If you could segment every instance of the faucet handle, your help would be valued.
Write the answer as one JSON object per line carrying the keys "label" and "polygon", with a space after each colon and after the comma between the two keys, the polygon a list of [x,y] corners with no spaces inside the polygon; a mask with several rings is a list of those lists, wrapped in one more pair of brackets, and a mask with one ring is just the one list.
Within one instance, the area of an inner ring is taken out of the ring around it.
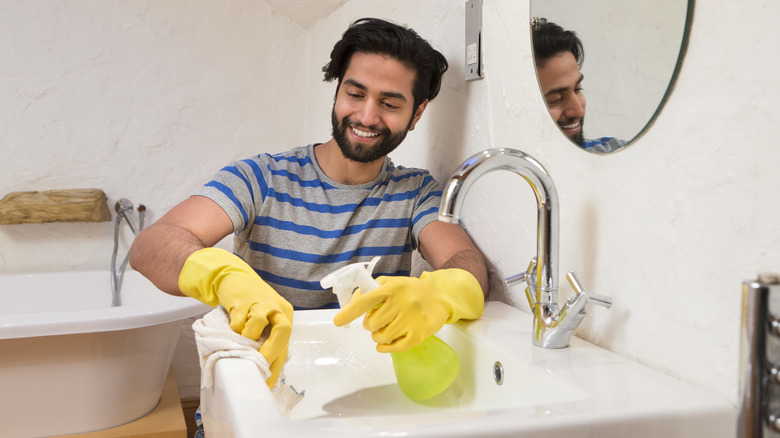
{"label": "faucet handle", "polygon": [[511,286],[515,284],[516,283],[526,281],[528,275],[524,272],[517,274],[508,277],[504,280],[506,285]]}
{"label": "faucet handle", "polygon": [[534,296],[536,289],[536,278],[535,271],[537,264],[537,260],[535,256],[531,260],[525,273],[516,274],[508,277],[504,280],[506,285],[511,286],[520,281],[525,281],[527,285],[525,292],[530,308],[533,310],[536,305],[536,300]]}
{"label": "faucet handle", "polygon": [[609,308],[612,306],[612,298],[608,296],[604,295],[589,293],[588,298],[588,304],[594,304]]}
{"label": "faucet handle", "polygon": [[573,271],[567,273],[566,278],[574,290],[578,297],[584,294],[587,299],[589,304],[594,304],[609,308],[611,307],[613,301],[611,297],[604,295],[594,294],[584,289]]}
{"label": "faucet handle", "polygon": [[536,257],[532,258],[526,271],[524,272],[507,277],[504,281],[509,286],[521,281],[526,281],[527,284],[535,288],[535,270],[537,265],[537,261]]}

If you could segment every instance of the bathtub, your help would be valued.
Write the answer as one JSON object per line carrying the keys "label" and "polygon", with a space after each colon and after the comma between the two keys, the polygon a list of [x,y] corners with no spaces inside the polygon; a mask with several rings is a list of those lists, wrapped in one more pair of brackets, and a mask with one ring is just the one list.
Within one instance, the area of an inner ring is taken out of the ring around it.
{"label": "bathtub", "polygon": [[5,437],[35,437],[94,431],[113,427],[141,418],[156,407],[170,366],[183,320],[207,312],[211,308],[191,298],[175,297],[162,292],[137,272],[127,270],[123,281],[120,307],[111,307],[110,273],[106,271],[81,271],[0,275],[0,432]]}

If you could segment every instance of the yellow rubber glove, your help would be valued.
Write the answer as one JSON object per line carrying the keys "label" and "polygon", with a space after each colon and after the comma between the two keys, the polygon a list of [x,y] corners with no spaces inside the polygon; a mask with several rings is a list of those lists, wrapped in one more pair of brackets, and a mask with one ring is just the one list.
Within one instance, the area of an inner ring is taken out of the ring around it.
{"label": "yellow rubber glove", "polygon": [[186,261],[179,277],[178,284],[182,293],[213,307],[221,305],[229,312],[231,328],[237,333],[254,340],[258,340],[266,329],[271,329],[259,352],[268,360],[271,376],[265,381],[270,389],[275,385],[287,356],[290,335],[292,330],[293,306],[281,296],[269,285],[243,260],[230,252],[217,248],[205,248],[190,255]]}
{"label": "yellow rubber glove", "polygon": [[372,332],[372,338],[377,344],[377,351],[385,353],[405,351],[420,344],[424,340],[438,332],[445,323],[450,323],[463,319],[477,319],[482,315],[484,304],[484,296],[480,284],[470,272],[460,269],[453,268],[424,272],[419,278],[411,277],[391,277],[385,276],[377,278],[380,286],[365,294],[356,291],[351,300],[334,318],[334,325],[344,326],[365,313],[363,327]]}

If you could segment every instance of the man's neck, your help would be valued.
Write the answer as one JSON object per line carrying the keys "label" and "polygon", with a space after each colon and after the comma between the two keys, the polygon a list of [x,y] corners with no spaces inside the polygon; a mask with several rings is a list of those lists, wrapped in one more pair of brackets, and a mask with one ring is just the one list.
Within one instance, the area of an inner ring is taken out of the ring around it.
{"label": "man's neck", "polygon": [[314,151],[315,159],[324,173],[330,178],[338,183],[348,185],[359,185],[368,183],[376,179],[380,172],[384,163],[384,157],[371,163],[361,163],[348,159],[344,156],[335,140],[332,137],[328,142],[315,146]]}

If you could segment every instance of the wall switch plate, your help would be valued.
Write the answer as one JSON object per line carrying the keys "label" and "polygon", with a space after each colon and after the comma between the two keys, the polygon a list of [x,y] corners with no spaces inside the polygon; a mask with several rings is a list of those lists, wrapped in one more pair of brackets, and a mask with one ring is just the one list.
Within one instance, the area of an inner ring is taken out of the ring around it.
{"label": "wall switch plate", "polygon": [[467,58],[466,64],[470,66],[476,64],[478,61],[478,43],[472,43],[467,46],[467,55],[466,60]]}
{"label": "wall switch plate", "polygon": [[466,59],[465,68],[465,76],[466,80],[473,80],[482,78],[482,47],[481,43],[482,23],[482,10],[483,0],[467,0],[465,6],[465,55]]}

